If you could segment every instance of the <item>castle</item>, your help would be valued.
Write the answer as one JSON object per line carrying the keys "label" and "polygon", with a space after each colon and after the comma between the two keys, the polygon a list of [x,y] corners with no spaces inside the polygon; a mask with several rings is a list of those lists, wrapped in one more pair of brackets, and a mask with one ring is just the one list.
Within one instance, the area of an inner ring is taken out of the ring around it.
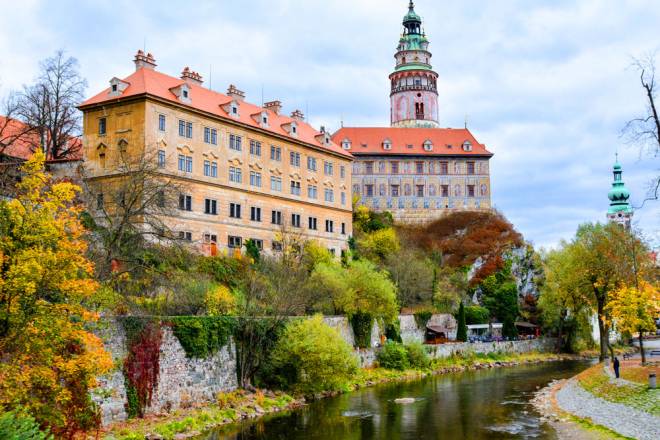
{"label": "castle", "polygon": [[403,17],[403,30],[395,55],[395,69],[390,75],[390,127],[343,127],[331,136],[334,142],[354,157],[352,176],[352,193],[359,196],[359,203],[379,211],[391,211],[396,221],[407,223],[425,223],[452,211],[465,209],[478,210],[491,209],[491,195],[489,161],[493,155],[473,135],[467,128],[439,128],[438,109],[437,73],[432,69],[429,42],[423,30],[421,17],[414,11],[414,3],[410,1],[407,14]]}

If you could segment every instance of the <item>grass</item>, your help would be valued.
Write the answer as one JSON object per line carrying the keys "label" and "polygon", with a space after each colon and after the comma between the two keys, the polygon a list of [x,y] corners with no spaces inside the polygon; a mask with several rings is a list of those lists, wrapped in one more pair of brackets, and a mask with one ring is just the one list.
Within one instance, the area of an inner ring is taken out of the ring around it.
{"label": "grass", "polygon": [[569,414],[565,416],[569,421],[574,423],[578,425],[581,429],[599,434],[599,437],[601,437],[609,439],[614,438],[612,439],[634,440],[633,438],[622,435],[604,426],[593,423],[590,419],[582,418]]}
{"label": "grass", "polygon": [[603,369],[603,364],[598,364],[580,373],[577,377],[579,383],[582,388],[596,396],[612,402],[619,403],[641,410],[656,416],[660,416],[660,390],[650,390],[647,385],[640,384],[618,383],[610,379]]}
{"label": "grass", "polygon": [[656,366],[650,365],[642,366],[629,361],[625,361],[621,363],[620,373],[623,379],[634,382],[644,385],[648,385],[648,379],[649,373],[653,372],[657,374],[660,369]]}
{"label": "grass", "polygon": [[249,393],[240,390],[227,393],[218,393],[217,403],[203,408],[196,408],[176,411],[164,417],[157,418],[133,419],[114,426],[110,431],[105,433],[105,439],[128,440],[144,439],[147,433],[157,433],[167,440],[173,439],[177,434],[186,433],[202,432],[222,424],[234,422],[246,417],[253,417],[261,414],[289,408],[297,402],[292,396],[280,392],[267,395],[260,391]]}

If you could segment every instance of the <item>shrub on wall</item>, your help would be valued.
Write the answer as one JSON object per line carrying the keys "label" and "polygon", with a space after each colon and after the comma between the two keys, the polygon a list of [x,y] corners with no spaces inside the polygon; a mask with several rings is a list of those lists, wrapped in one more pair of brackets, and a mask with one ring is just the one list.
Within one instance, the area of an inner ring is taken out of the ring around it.
{"label": "shrub on wall", "polygon": [[433,312],[429,310],[422,310],[414,313],[415,320],[417,325],[419,329],[425,329],[428,322],[431,318],[433,314]]}
{"label": "shrub on wall", "polygon": [[426,349],[424,345],[418,342],[414,342],[405,346],[410,366],[414,368],[423,369],[428,368],[430,364],[430,360]]}
{"label": "shrub on wall", "polygon": [[234,317],[220,316],[182,316],[169,318],[173,333],[177,338],[186,352],[186,356],[190,358],[204,358],[215,353],[226,345],[236,325]]}
{"label": "shrub on wall", "polygon": [[355,345],[360,348],[369,348],[371,345],[371,335],[374,318],[370,313],[357,312],[350,316],[350,321],[354,334]]}
{"label": "shrub on wall", "polygon": [[402,342],[400,326],[399,320],[398,319],[393,322],[385,325],[385,335],[387,339],[397,342]]}
{"label": "shrub on wall", "polygon": [[302,320],[296,320],[289,322],[282,336],[278,341],[270,358],[274,375],[282,387],[291,389],[306,394],[312,394],[324,391],[338,390],[344,388],[358,368],[357,360],[353,355],[351,347],[343,340],[338,331],[325,324],[319,314],[311,318]]}

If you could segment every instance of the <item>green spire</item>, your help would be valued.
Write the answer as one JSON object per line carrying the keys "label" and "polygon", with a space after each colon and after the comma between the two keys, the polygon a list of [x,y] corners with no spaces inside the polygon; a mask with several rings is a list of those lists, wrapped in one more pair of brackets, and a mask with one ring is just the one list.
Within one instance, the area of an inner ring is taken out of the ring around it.
{"label": "green spire", "polygon": [[625,213],[632,213],[632,208],[628,201],[630,194],[622,180],[622,168],[618,161],[618,153],[617,158],[613,167],[613,171],[614,181],[613,179],[612,187],[608,193],[608,197],[610,201],[610,206],[608,210],[608,214],[615,214],[620,212]]}

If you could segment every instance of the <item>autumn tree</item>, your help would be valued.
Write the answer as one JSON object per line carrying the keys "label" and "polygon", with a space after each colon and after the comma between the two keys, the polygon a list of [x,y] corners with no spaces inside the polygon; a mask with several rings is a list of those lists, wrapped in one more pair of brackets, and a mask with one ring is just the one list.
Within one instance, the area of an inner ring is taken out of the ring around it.
{"label": "autumn tree", "polygon": [[660,291],[658,287],[644,281],[640,281],[638,286],[622,286],[612,292],[611,298],[606,307],[608,314],[611,318],[610,325],[614,324],[618,330],[622,333],[630,335],[639,334],[640,348],[642,364],[646,363],[643,341],[643,332],[655,330],[656,326],[655,322],[655,318],[660,315]]}
{"label": "autumn tree", "polygon": [[84,306],[93,296],[98,286],[93,279],[93,266],[85,257],[84,229],[79,221],[80,209],[71,203],[78,188],[70,183],[53,183],[43,169],[45,156],[38,151],[23,167],[24,176],[15,199],[0,201],[0,354],[0,410],[7,410],[22,407],[59,437],[69,438],[99,426],[100,415],[90,396],[90,389],[96,385],[96,377],[108,371],[112,365],[111,358],[104,350],[99,338],[86,330],[98,317]]}

